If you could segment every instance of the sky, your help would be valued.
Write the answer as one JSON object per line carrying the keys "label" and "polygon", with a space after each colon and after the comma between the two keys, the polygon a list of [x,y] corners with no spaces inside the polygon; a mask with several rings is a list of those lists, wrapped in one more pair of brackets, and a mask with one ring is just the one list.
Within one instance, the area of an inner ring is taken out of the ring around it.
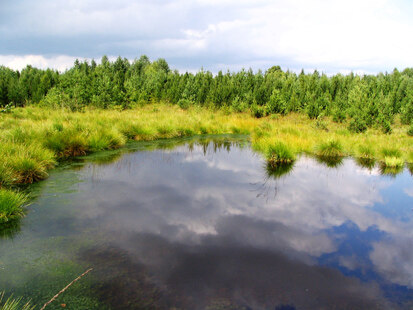
{"label": "sky", "polygon": [[165,58],[171,67],[184,71],[196,71],[202,68],[215,72],[222,70],[236,71],[245,68],[265,70],[274,65],[295,71],[316,69],[328,73],[375,73],[413,67],[413,17],[413,0],[207,0],[35,0],[0,0],[0,64],[19,70],[29,64],[42,68],[49,67],[60,70],[70,67],[75,59],[100,60],[103,54],[114,58],[121,56],[132,60],[145,53],[150,59]]}

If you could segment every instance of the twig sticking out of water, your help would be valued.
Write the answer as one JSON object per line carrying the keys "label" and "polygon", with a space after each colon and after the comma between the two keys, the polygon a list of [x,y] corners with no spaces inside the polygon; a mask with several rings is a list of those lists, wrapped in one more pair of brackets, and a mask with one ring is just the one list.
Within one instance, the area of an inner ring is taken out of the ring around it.
{"label": "twig sticking out of water", "polygon": [[50,300],[46,303],[43,306],[40,310],[44,310],[47,306],[55,300],[64,292],[72,285],[83,277],[91,271],[94,269],[92,268],[89,269],[75,279],[64,288],[58,293]]}

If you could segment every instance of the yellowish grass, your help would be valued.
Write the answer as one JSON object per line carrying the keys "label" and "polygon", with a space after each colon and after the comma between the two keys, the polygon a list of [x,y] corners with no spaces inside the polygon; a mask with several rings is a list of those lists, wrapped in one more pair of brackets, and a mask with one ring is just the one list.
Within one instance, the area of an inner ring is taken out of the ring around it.
{"label": "yellowish grass", "polygon": [[250,134],[253,148],[264,155],[281,143],[293,158],[298,153],[316,154],[321,151],[326,152],[332,150],[331,141],[337,141],[339,154],[379,160],[391,165],[407,162],[413,163],[413,138],[406,134],[408,126],[403,126],[397,120],[393,127],[392,135],[384,134],[380,130],[370,129],[361,135],[348,132],[346,123],[335,123],[326,117],[323,128],[319,128],[314,121],[301,114],[290,114],[286,116],[255,118],[248,113],[229,113],[193,106],[185,110],[173,105],[162,103],[157,103],[125,111],[88,109],[82,112],[71,112],[65,109],[56,110],[34,107],[18,108],[9,113],[0,113],[0,187],[8,187],[14,183],[33,182],[47,177],[47,171],[53,167],[58,157],[83,155],[90,152],[121,147],[130,139],[149,141],[162,138],[169,138],[203,134],[222,134],[235,133]]}
{"label": "yellowish grass", "polygon": [[199,107],[191,107],[186,110],[167,104],[153,104],[125,111],[88,109],[83,112],[71,112],[67,110],[52,110],[36,107],[31,107],[16,109],[11,113],[0,113],[0,144],[2,164],[6,167],[10,167],[14,157],[25,157],[32,158],[48,169],[53,165],[55,157],[62,156],[79,155],[103,149],[121,147],[127,139],[150,140],[201,134],[213,134],[236,133],[250,134],[254,149],[264,153],[270,146],[281,142],[288,146],[294,153],[315,153],[321,145],[329,141],[340,141],[343,155],[373,158],[384,160],[386,154],[382,151],[389,147],[399,151],[404,161],[413,162],[413,139],[406,134],[407,126],[403,126],[396,122],[391,135],[383,134],[378,130],[370,129],[362,134],[352,134],[346,128],[348,124],[337,124],[326,118],[324,123],[327,130],[318,128],[306,115],[292,114],[282,117],[268,117],[257,119],[252,117],[247,113],[230,114]]}

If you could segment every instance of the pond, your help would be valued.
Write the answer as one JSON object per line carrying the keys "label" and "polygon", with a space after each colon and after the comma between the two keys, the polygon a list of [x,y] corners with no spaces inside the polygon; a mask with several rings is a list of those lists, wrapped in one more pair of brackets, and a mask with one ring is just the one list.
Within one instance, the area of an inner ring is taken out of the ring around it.
{"label": "pond", "polygon": [[246,137],[240,136],[211,137],[132,143],[122,150],[103,152],[63,163],[51,173],[49,179],[34,185],[29,189],[33,198],[26,217],[12,226],[0,231],[0,289],[16,296],[30,297],[34,303],[41,306],[75,278],[89,268],[94,270],[73,285],[46,309],[343,309],[411,309],[413,305],[413,189],[412,176],[408,169],[396,172],[383,171],[378,165],[361,163],[347,157],[334,163],[302,156],[291,166],[269,170],[260,156],[252,151]]}

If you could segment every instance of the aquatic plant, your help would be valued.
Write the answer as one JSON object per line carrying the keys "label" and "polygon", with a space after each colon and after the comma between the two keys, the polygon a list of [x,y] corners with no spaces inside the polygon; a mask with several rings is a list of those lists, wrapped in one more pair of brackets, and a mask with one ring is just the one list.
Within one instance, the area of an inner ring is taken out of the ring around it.
{"label": "aquatic plant", "polygon": [[332,139],[326,142],[322,142],[316,146],[315,151],[318,156],[329,158],[335,157],[339,157],[343,156],[343,147],[340,141],[336,140],[337,139]]}
{"label": "aquatic plant", "polygon": [[0,224],[22,217],[24,214],[23,204],[27,201],[27,197],[22,193],[9,190],[5,189],[0,189]]}
{"label": "aquatic plant", "polygon": [[291,163],[295,161],[295,156],[292,150],[287,145],[282,142],[278,142],[276,143],[268,146],[266,157],[269,164],[269,165],[274,166],[284,163]]}
{"label": "aquatic plant", "polygon": [[33,310],[36,308],[35,307],[31,305],[30,301],[25,303],[23,302],[21,298],[14,299],[12,296],[5,300],[4,299],[4,292],[0,293],[0,310]]}

